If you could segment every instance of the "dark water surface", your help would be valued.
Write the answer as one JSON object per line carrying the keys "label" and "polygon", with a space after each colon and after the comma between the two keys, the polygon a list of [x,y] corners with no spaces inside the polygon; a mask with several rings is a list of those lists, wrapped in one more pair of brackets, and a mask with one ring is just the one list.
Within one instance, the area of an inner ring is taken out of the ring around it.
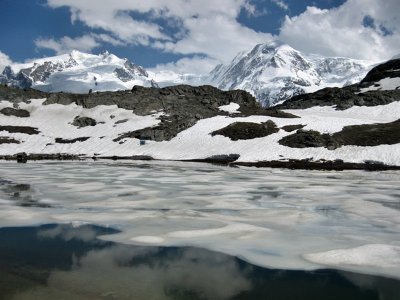
{"label": "dark water surface", "polygon": [[0,229],[0,299],[151,299],[254,299],[282,300],[286,299],[307,300],[319,299],[324,300],[396,300],[400,299],[400,281],[383,277],[331,270],[305,271],[296,271],[261,268],[235,257],[194,247],[150,247],[126,245],[97,239],[99,235],[118,233],[114,229],[88,225],[75,226],[69,225],[45,225],[37,227],[10,227]]}

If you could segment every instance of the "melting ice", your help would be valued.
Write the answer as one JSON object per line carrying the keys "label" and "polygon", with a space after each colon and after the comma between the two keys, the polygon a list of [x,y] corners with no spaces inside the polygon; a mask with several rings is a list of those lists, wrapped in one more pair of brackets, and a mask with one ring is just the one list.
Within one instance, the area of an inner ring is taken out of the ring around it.
{"label": "melting ice", "polygon": [[105,236],[101,238],[129,244],[164,246],[196,246],[240,257],[256,265],[273,268],[302,269],[308,270],[327,267],[400,278],[400,188],[400,172],[372,172],[350,171],[337,172],[244,168],[230,168],[210,165],[173,162],[46,162],[22,164],[2,163],[0,178],[0,226],[37,225],[47,223],[97,224],[118,229],[121,233]]}

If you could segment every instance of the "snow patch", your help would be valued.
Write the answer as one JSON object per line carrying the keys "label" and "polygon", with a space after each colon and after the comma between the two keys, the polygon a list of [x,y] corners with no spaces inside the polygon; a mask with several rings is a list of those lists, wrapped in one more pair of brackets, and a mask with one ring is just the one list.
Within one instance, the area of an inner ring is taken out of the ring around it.
{"label": "snow patch", "polygon": [[219,110],[228,112],[228,113],[232,114],[236,113],[240,113],[241,112],[237,110],[240,108],[240,105],[236,103],[231,102],[230,104],[222,106],[219,107]]}
{"label": "snow patch", "polygon": [[370,91],[382,91],[395,90],[400,89],[400,78],[398,77],[394,78],[385,78],[377,82],[373,85],[367,88],[360,89],[360,92],[358,93],[364,93]]}

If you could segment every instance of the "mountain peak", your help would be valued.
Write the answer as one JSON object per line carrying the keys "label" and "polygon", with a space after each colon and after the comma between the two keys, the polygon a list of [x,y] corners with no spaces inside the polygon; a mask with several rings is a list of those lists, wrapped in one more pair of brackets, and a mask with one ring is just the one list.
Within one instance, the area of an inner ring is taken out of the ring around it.
{"label": "mountain peak", "polygon": [[253,48],[253,50],[263,54],[269,55],[274,54],[295,52],[298,53],[298,51],[293,48],[289,45],[283,42],[278,40],[273,40],[275,41],[266,42],[268,43],[259,44]]}
{"label": "mountain peak", "polygon": [[241,53],[234,58],[230,63],[226,65],[218,66],[210,73],[209,80],[212,84],[222,89],[228,90],[233,89],[243,89],[253,94],[264,106],[270,106],[296,95],[315,91],[324,87],[333,86],[341,86],[361,80],[368,70],[368,66],[363,62],[346,58],[328,58],[315,55],[307,55],[278,40],[256,45],[251,51]]}
{"label": "mountain peak", "polygon": [[16,64],[9,67],[0,77],[0,83],[4,83],[22,88],[34,88],[48,92],[58,92],[63,91],[77,93],[86,93],[90,90],[95,91],[110,91],[131,89],[134,85],[151,86],[158,86],[155,82],[148,78],[147,72],[141,67],[134,64],[126,59],[122,59],[107,51],[97,55],[85,53],[78,50],[72,50],[70,53],[52,57],[37,59],[25,64]]}

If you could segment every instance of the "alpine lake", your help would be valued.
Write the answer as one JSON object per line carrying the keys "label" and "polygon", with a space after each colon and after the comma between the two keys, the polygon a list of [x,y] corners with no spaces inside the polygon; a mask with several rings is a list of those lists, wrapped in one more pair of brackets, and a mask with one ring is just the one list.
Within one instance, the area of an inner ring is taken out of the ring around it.
{"label": "alpine lake", "polygon": [[29,163],[2,162],[0,170],[0,299],[8,300],[37,299],[205,299],[338,300],[400,300],[400,171],[375,172],[357,171],[316,171],[241,167],[237,168],[199,163],[148,161],[42,161]]}

